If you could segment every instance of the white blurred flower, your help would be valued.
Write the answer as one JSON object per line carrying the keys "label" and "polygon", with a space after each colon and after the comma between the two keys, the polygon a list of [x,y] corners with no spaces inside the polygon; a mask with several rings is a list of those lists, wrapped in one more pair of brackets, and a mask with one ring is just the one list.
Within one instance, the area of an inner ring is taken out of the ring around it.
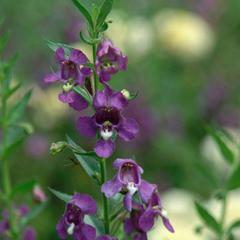
{"label": "white blurred flower", "polygon": [[185,60],[193,60],[198,59],[205,56],[211,51],[213,47],[215,42],[215,38],[214,34],[212,30],[206,21],[198,15],[187,11],[175,9],[166,9],[161,11],[155,16],[154,21],[155,23],[157,36],[163,48],[167,49],[171,53]]}

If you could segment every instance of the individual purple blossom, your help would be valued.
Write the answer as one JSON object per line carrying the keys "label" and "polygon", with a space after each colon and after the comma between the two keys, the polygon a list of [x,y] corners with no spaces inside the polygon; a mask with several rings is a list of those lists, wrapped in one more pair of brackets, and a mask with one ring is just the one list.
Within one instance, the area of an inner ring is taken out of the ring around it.
{"label": "individual purple blossom", "polygon": [[144,211],[139,219],[139,225],[143,231],[147,232],[151,230],[154,225],[155,220],[158,216],[159,217],[161,218],[163,223],[167,230],[173,233],[174,231],[174,229],[169,220],[167,214],[167,212],[162,206],[159,194],[158,195],[157,189],[155,189],[147,205],[147,209]]}
{"label": "individual purple blossom", "polygon": [[24,230],[23,235],[23,240],[35,240],[36,238],[36,231],[35,229],[31,227],[28,227]]}
{"label": "individual purple blossom", "polygon": [[98,75],[101,83],[104,83],[110,80],[112,75],[117,73],[120,70],[126,70],[128,61],[128,57],[123,55],[120,49],[116,48],[110,40],[103,40],[99,45],[97,50],[96,69]]}
{"label": "individual purple blossom", "polygon": [[87,65],[89,61],[85,54],[81,51],[76,49],[72,49],[70,53],[68,58],[65,57],[65,52],[63,48],[57,48],[55,56],[57,62],[60,66],[60,70],[54,73],[47,74],[44,79],[45,83],[63,82],[63,90],[58,97],[60,101],[64,103],[68,103],[70,107],[74,108],[75,110],[80,111],[87,108],[88,104],[84,98],[80,95],[74,92],[73,87],[78,85],[83,86],[85,82],[85,79],[91,77],[92,71]]}
{"label": "individual purple blossom", "polygon": [[113,164],[113,168],[117,170],[117,175],[113,177],[113,178],[102,185],[102,192],[109,198],[113,197],[117,193],[121,192],[125,194],[124,199],[124,206],[126,210],[130,212],[132,208],[133,201],[132,200],[134,194],[138,191],[141,197],[141,199],[147,203],[156,187],[154,184],[151,184],[141,179],[141,174],[143,173],[143,169],[132,159],[116,159]]}
{"label": "individual purple blossom", "polygon": [[64,214],[58,223],[56,228],[59,236],[62,239],[67,239],[68,235],[72,235],[74,240],[92,240],[96,238],[96,232],[95,228],[90,225],[84,223],[84,217],[87,215],[92,215],[96,214],[97,208],[96,204],[92,197],[88,195],[85,194],[75,193],[69,202],[67,203],[66,208]]}
{"label": "individual purple blossom", "polygon": [[113,140],[113,136],[116,132],[119,137],[125,141],[129,141],[135,138],[138,132],[138,124],[134,119],[130,118],[126,118],[122,115],[122,111],[125,109],[128,104],[127,98],[120,92],[114,92],[107,87],[102,91],[97,91],[93,101],[93,105],[95,110],[95,114],[90,117],[88,116],[80,117],[77,122],[77,128],[82,135],[89,137],[94,137],[98,132],[100,137],[96,144],[94,149],[96,153],[99,157],[107,158],[111,156],[115,149],[115,145]]}

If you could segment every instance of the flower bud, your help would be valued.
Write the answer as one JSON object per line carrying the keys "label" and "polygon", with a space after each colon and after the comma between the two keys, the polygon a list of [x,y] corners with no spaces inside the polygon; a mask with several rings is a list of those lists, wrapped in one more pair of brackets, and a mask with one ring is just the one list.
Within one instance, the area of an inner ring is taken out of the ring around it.
{"label": "flower bud", "polygon": [[121,92],[124,97],[128,100],[130,99],[130,93],[127,89],[123,89]]}
{"label": "flower bud", "polygon": [[46,202],[47,201],[47,197],[42,189],[39,185],[37,185],[33,188],[32,197],[33,195],[33,200],[38,203]]}
{"label": "flower bud", "polygon": [[62,141],[60,141],[56,143],[52,143],[51,147],[50,148],[50,153],[53,155],[55,155],[59,153],[65,149],[67,145],[67,143]]}

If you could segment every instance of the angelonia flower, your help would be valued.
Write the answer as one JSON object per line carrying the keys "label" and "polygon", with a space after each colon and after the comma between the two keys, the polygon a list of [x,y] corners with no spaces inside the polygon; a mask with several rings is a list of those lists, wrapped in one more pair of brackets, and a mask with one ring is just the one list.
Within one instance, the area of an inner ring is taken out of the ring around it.
{"label": "angelonia flower", "polygon": [[102,185],[102,191],[109,199],[115,195],[120,192],[124,194],[124,206],[127,211],[131,212],[132,208],[132,199],[135,193],[139,191],[142,201],[147,202],[150,198],[152,194],[156,187],[154,184],[151,184],[141,179],[141,174],[143,173],[143,169],[132,159],[116,159],[113,164],[113,168],[117,170],[117,175],[113,177],[113,178]]}
{"label": "angelonia flower", "polygon": [[[9,214],[8,210],[4,209],[2,212],[2,218],[0,221],[0,239],[5,239],[8,235],[9,230],[10,232]],[[34,228],[29,226],[27,226],[22,232],[21,234],[22,240],[35,240],[36,238],[36,232]],[[14,213],[17,218],[20,219],[24,217],[28,214],[30,210],[28,206],[26,204],[22,204],[22,205],[14,207]],[[6,239],[8,239],[7,237]]]}
{"label": "angelonia flower", "polygon": [[97,238],[96,237],[96,232],[95,228],[90,225],[86,224],[84,221],[84,217],[87,215],[92,215],[96,214],[97,208],[96,203],[92,197],[86,194],[75,193],[69,202],[67,203],[65,211],[63,215],[57,225],[57,230],[58,234],[61,239],[66,239],[69,237],[67,236],[72,236],[74,240],[84,239],[88,240]]}
{"label": "angelonia flower", "polygon": [[116,48],[110,40],[103,40],[99,45],[97,50],[96,69],[99,79],[101,83],[104,83],[110,80],[113,74],[115,74],[119,71],[122,70],[126,70],[128,61],[128,57],[123,55],[120,49]]}
{"label": "angelonia flower", "polygon": [[85,54],[81,51],[76,49],[72,49],[68,58],[65,57],[65,52],[63,48],[58,48],[55,55],[57,63],[60,65],[60,70],[54,73],[47,74],[44,79],[44,82],[47,83],[61,82],[63,84],[62,88],[62,92],[60,93],[58,97],[61,102],[66,103],[71,107],[78,111],[88,108],[88,104],[84,98],[80,95],[74,92],[73,89],[74,86],[84,86],[85,80],[91,77],[92,71],[87,65],[89,61]]}
{"label": "angelonia flower", "polygon": [[107,158],[111,156],[115,148],[115,144],[113,139],[116,134],[125,141],[129,141],[134,139],[138,132],[138,124],[134,119],[130,118],[125,118],[122,113],[127,106],[129,101],[122,92],[114,92],[107,87],[102,91],[97,91],[93,101],[93,106],[96,113],[92,116],[84,116],[79,118],[77,123],[77,127],[80,133],[81,134],[88,137],[95,137],[98,133],[99,137],[94,149],[96,153],[99,157]]}

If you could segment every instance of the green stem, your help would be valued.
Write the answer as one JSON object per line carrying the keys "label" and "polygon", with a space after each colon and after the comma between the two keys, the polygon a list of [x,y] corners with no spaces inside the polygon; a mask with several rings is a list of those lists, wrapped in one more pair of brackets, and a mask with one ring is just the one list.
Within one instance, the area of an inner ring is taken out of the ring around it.
{"label": "green stem", "polygon": [[93,89],[94,94],[95,92],[98,88],[98,79],[95,66],[96,60],[97,48],[96,44],[94,44],[92,45],[93,61],[94,68],[93,71],[94,77],[94,81],[92,85]]}
{"label": "green stem", "polygon": [[226,213],[227,207],[227,195],[225,192],[222,202],[222,206],[220,223],[221,231],[219,234],[219,240],[223,240],[224,238],[225,230],[224,232],[225,224]]}
{"label": "green stem", "polygon": [[[109,234],[110,233],[110,229],[109,212],[109,204],[108,200],[105,195],[106,194],[102,194],[103,207],[103,211],[104,221],[105,234]],[[100,162],[101,172],[101,176],[102,184],[106,182],[107,177],[106,166],[106,159],[102,158]]]}

